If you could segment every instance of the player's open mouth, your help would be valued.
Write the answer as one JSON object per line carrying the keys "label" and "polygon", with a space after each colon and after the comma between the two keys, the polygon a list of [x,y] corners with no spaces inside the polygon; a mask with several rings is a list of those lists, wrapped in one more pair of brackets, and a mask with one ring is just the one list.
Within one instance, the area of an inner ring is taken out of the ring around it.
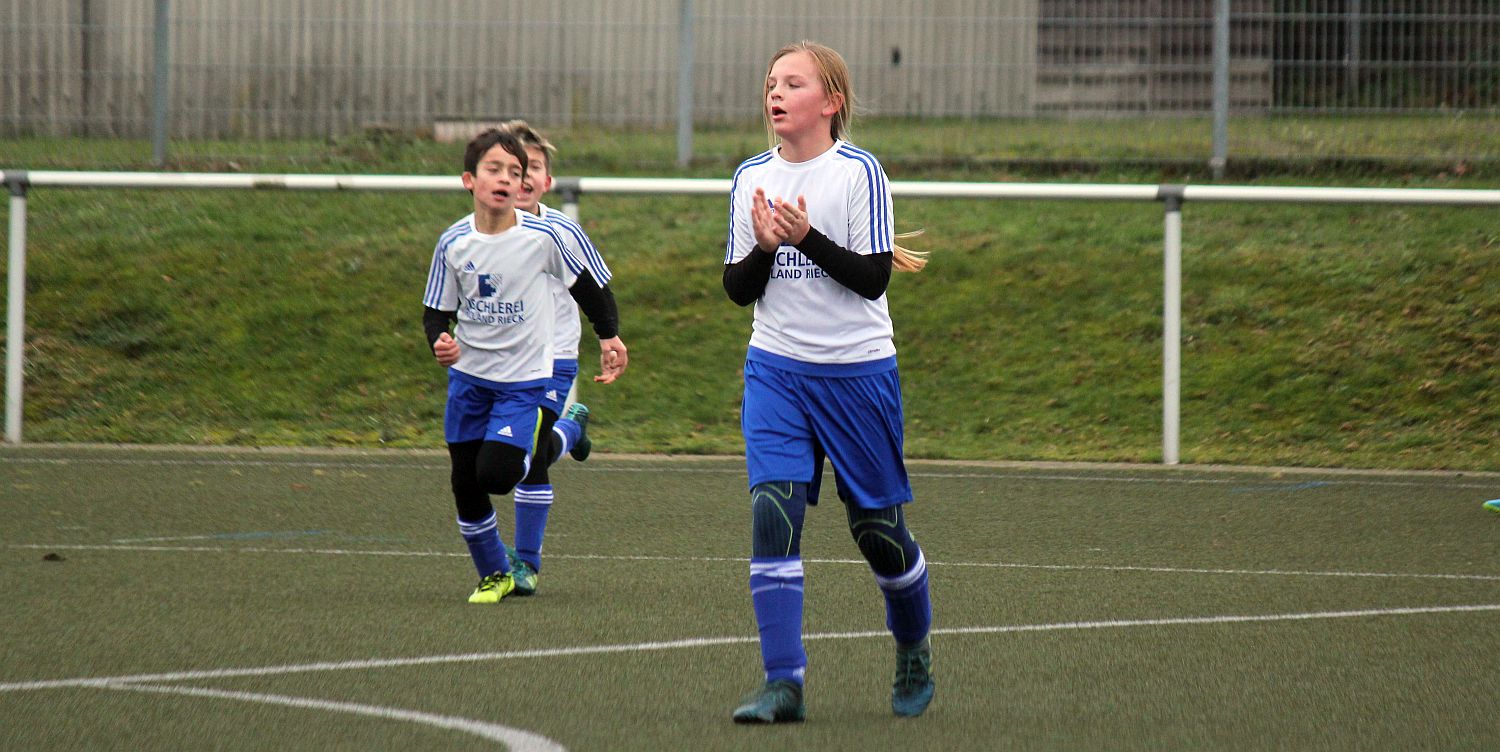
{"label": "player's open mouth", "polygon": [[772,106],[770,109],[770,113],[773,118],[786,115],[786,111],[782,107],[778,106]]}

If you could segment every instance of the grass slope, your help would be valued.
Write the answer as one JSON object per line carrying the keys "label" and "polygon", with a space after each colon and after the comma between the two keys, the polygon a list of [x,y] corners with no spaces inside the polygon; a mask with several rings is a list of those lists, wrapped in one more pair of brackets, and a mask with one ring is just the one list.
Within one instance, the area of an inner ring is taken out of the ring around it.
{"label": "grass slope", "polygon": [[[444,377],[426,352],[419,325],[421,287],[436,235],[470,208],[466,194],[119,191],[33,189],[29,209],[26,440],[264,445],[439,446]],[[1500,247],[1491,209],[1189,204],[1184,213],[1182,461],[1331,466],[1500,469],[1500,406],[1494,381],[1500,337]],[[982,459],[1160,460],[1162,209],[1146,204],[902,200],[897,230],[924,229],[911,245],[934,252],[929,271],[894,278],[889,294],[903,367],[910,456]],[[726,300],[719,284],[725,206],[720,198],[586,196],[582,222],[611,261],[632,370],[611,388],[581,383],[581,398],[594,408],[601,449],[623,452],[738,453],[739,372],[751,314]],[[896,180],[1032,180],[986,163],[985,133],[1011,153],[1040,132],[1011,124],[873,124],[861,130]],[[671,134],[562,132],[563,174],[727,175],[737,158],[764,147],[761,135],[748,130],[706,133],[699,140],[708,158],[684,174],[640,165],[670,152]],[[460,147],[383,137],[331,144],[316,165],[270,153],[253,166],[260,171],[448,174]],[[1475,175],[1326,172],[1270,175],[1237,182],[1475,187],[1495,185]],[[1064,127],[1054,157],[1071,158],[1078,142],[1105,156],[1134,148],[1129,129]],[[56,166],[68,153],[126,154],[116,142],[8,141],[5,152]],[[1169,179],[1208,180],[1169,166],[1053,175],[1045,179],[1146,183]],[[1412,145],[1373,137],[1362,140],[1399,158]],[[179,164],[183,170],[223,167],[211,160]],[[585,342],[584,377],[598,371]],[[260,147],[220,145],[228,154]]]}

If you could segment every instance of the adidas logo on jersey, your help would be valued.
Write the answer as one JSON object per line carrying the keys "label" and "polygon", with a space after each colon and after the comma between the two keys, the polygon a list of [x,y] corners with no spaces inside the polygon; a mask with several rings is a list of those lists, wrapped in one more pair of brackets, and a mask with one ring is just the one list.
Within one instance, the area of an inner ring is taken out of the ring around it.
{"label": "adidas logo on jersey", "polygon": [[472,261],[468,261],[463,267],[463,271],[468,272],[475,272],[476,268]]}
{"label": "adidas logo on jersey", "polygon": [[545,398],[550,401],[554,401],[558,398],[558,394],[557,390],[553,389],[546,391]]}
{"label": "adidas logo on jersey", "polygon": [[509,437],[513,437],[513,433],[511,427],[507,425],[498,430],[497,433],[502,436]]}

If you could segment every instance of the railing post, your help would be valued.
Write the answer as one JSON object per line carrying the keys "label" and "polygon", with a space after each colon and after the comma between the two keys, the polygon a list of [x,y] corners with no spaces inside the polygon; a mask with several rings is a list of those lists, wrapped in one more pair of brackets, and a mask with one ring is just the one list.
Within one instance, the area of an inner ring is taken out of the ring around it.
{"label": "railing post", "polygon": [[1180,397],[1181,292],[1181,211],[1185,190],[1181,185],[1161,185],[1157,195],[1165,204],[1164,239],[1163,361],[1163,417],[1162,462],[1167,465],[1175,465],[1179,463]]}
{"label": "railing post", "polygon": [[27,173],[23,171],[8,171],[3,173],[3,179],[10,195],[9,209],[7,311],[6,342],[5,411],[5,442],[18,445],[21,441],[24,349],[26,198],[28,183]]}
{"label": "railing post", "polygon": [[579,178],[562,177],[555,180],[552,190],[562,199],[562,211],[576,222],[580,220],[579,200],[582,192]]}

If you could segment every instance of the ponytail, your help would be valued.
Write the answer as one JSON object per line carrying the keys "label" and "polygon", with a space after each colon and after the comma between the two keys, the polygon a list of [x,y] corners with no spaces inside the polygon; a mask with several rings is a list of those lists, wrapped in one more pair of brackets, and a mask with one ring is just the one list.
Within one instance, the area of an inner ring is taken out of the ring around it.
{"label": "ponytail", "polygon": [[[892,265],[893,271],[914,273],[923,270],[928,262],[928,252],[911,250],[898,244],[894,246]],[[921,230],[897,234],[896,239],[904,239],[918,236],[922,234]]]}

